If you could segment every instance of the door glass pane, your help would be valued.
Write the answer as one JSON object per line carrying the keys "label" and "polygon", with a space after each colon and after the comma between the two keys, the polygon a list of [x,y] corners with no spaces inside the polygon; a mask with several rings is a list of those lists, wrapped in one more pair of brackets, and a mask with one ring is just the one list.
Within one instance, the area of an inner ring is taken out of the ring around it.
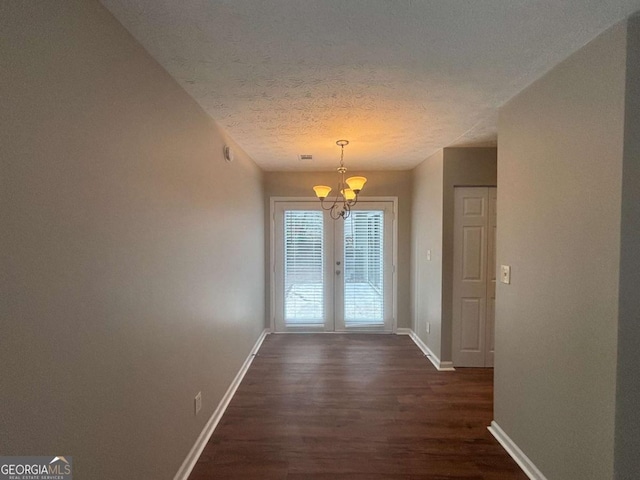
{"label": "door glass pane", "polygon": [[350,217],[345,221],[344,230],[344,313],[345,327],[364,326],[384,326],[383,245],[383,211],[352,211]]}
{"label": "door glass pane", "polygon": [[284,316],[286,326],[319,326],[324,325],[324,247],[323,213],[319,211],[310,211],[294,210],[284,212]]}

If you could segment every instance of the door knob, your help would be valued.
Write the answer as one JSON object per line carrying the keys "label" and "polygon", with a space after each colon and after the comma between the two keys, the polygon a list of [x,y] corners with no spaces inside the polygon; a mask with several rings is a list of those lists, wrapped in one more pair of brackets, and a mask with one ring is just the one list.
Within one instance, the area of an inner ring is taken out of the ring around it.
{"label": "door knob", "polygon": [[338,275],[342,272],[340,270],[336,270],[336,275]]}

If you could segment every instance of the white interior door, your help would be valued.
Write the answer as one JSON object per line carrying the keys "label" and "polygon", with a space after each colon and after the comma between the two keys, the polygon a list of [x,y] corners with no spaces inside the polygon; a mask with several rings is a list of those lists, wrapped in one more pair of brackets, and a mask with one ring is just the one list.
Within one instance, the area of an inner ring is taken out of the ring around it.
{"label": "white interior door", "polygon": [[495,292],[495,225],[496,201],[495,188],[481,187],[457,187],[455,191],[454,222],[453,324],[453,356],[454,366],[465,367],[484,367],[493,365]]}
{"label": "white interior door", "polygon": [[274,243],[273,259],[273,324],[277,332],[296,331],[371,331],[392,332],[394,327],[394,303],[395,275],[393,262],[394,254],[394,202],[359,202],[347,220],[333,220],[316,202],[297,202],[283,201],[274,203],[273,239]]}

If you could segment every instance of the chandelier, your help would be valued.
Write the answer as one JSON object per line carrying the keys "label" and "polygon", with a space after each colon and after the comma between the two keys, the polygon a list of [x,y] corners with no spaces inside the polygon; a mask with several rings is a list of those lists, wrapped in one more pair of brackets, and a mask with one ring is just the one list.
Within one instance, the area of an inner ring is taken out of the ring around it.
{"label": "chandelier", "polygon": [[335,220],[339,218],[345,219],[349,217],[351,209],[357,202],[359,194],[367,180],[365,177],[359,176],[350,177],[345,180],[345,174],[347,170],[344,166],[344,147],[349,144],[349,140],[339,140],[335,143],[341,147],[341,151],[340,166],[336,169],[340,176],[340,180],[335,198],[331,204],[327,206],[324,202],[333,188],[323,185],[317,185],[313,187],[317,197],[320,199],[322,208],[329,211],[331,217]]}

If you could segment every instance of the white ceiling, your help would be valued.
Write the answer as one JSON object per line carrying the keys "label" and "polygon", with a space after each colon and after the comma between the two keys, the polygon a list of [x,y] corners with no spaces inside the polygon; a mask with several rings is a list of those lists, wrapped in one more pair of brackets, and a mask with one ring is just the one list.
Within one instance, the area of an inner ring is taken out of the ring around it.
{"label": "white ceiling", "polygon": [[[102,0],[103,4],[260,166],[267,170],[322,170],[335,168],[340,152],[334,141],[344,137],[352,142],[345,150],[345,164],[351,169],[405,169],[415,166],[438,149],[449,146],[495,145],[497,108],[560,61],[617,22],[640,9],[640,0],[162,0]],[[313,161],[300,162],[297,154],[313,154]]]}

